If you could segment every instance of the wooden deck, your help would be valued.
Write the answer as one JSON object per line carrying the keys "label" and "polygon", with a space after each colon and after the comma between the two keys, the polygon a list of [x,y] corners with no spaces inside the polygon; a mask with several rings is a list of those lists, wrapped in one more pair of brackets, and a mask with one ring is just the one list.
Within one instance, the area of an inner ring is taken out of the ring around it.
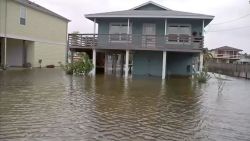
{"label": "wooden deck", "polygon": [[199,52],[202,50],[203,46],[203,37],[181,36],[165,35],[167,36],[161,35],[163,36],[147,35],[137,35],[133,34],[127,35],[128,34],[123,35],[115,34],[69,34],[68,37],[68,45],[69,49],[98,49],[121,50],[146,50],[165,51],[169,51],[192,52]]}

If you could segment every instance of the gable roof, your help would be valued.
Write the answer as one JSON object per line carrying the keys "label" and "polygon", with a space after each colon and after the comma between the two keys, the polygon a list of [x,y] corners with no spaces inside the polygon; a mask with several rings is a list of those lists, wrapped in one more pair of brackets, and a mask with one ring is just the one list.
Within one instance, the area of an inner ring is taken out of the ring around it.
{"label": "gable roof", "polygon": [[96,18],[185,18],[202,19],[209,19],[211,20],[215,17],[210,15],[198,14],[194,13],[177,11],[171,10],[164,11],[162,10],[125,10],[123,11],[118,11],[102,13],[90,14],[85,15],[85,17],[89,19]]}
{"label": "gable roof", "polygon": [[243,50],[231,47],[227,46],[221,46],[223,47],[216,48],[211,50],[211,51],[216,50],[229,51],[243,51]]}
{"label": "gable roof", "polygon": [[66,21],[69,22],[70,20],[50,10],[42,6],[28,0],[13,0],[23,5],[34,9],[39,11],[50,15],[61,19]]}
{"label": "gable roof", "polygon": [[[96,18],[174,18],[193,19],[204,19],[205,21],[205,25],[206,25],[211,22],[214,17],[214,16],[202,14],[186,12],[172,10],[170,9],[155,3],[151,1],[148,2],[143,4],[135,7],[129,10],[118,11],[101,13],[89,14],[85,15],[85,17],[93,21]],[[139,8],[143,7],[150,4],[151,4],[162,9],[163,10],[139,10]]]}
{"label": "gable roof", "polygon": [[148,1],[148,2],[142,4],[131,9],[129,10],[136,10],[140,8],[145,6],[150,5],[150,4],[160,8],[164,10],[172,10],[168,8],[158,4],[152,1]]}

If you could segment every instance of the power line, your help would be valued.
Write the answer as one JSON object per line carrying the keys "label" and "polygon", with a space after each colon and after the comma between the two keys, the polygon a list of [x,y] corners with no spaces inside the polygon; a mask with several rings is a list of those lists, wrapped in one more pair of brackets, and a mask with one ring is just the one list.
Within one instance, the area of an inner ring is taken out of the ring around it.
{"label": "power line", "polygon": [[234,22],[247,17],[250,16],[250,14],[247,14],[238,18],[226,21],[218,23],[210,24],[211,25],[217,25],[229,23]]}
{"label": "power line", "polygon": [[215,30],[208,31],[210,30],[206,31],[207,32],[216,32],[229,31],[239,30],[247,28],[250,28],[250,26],[245,26],[243,27],[233,28],[229,29]]}

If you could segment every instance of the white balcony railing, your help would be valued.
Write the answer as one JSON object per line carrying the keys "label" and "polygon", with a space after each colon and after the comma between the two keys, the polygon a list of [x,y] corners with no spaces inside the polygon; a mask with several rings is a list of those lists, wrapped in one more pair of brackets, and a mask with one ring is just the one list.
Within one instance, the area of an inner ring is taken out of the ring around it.
{"label": "white balcony railing", "polygon": [[97,48],[95,47],[102,48],[114,48],[116,47],[120,49],[134,48],[147,49],[151,48],[152,49],[157,49],[174,48],[190,47],[195,49],[199,49],[203,48],[204,44],[203,43],[203,36],[197,37],[185,35],[172,35],[174,34],[166,35],[151,35],[129,34],[69,34],[68,37],[68,46],[72,48],[74,47],[77,48]]}
{"label": "white balcony railing", "polygon": [[236,55],[232,54],[214,54],[214,58],[228,59],[240,59],[241,55],[237,54]]}

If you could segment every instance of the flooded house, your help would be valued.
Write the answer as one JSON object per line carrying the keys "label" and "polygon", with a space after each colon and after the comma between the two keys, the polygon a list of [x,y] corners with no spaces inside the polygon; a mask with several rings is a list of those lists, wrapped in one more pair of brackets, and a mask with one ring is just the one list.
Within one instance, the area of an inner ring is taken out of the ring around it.
{"label": "flooded house", "polygon": [[19,67],[28,66],[36,67],[40,66],[39,61],[40,59],[42,62],[42,66],[51,65],[58,65],[58,61],[64,63],[66,59],[65,57],[67,44],[67,28],[69,20],[66,18],[53,12],[42,6],[28,0],[0,0],[0,60],[1,66],[15,67]]}
{"label": "flooded house", "polygon": [[[202,52],[204,45],[204,27],[208,25],[213,20],[214,16],[201,14],[177,11],[168,8],[151,1],[145,3],[128,10],[91,14],[85,15],[86,18],[94,22],[93,34],[68,34],[68,49],[74,54],[77,52],[84,52],[88,53],[93,62],[94,66],[93,74],[102,69],[105,74],[111,72],[116,73],[118,72],[126,77],[130,74],[135,75],[158,76],[164,79],[169,75],[181,75],[188,76],[202,69],[203,63],[203,57]],[[74,55],[71,55],[73,60]]]}
{"label": "flooded house", "polygon": [[243,50],[236,48],[228,46],[224,46],[210,50],[210,54],[211,53],[213,57],[213,61],[217,63],[235,63],[239,60],[241,59],[241,54],[240,54]]}

